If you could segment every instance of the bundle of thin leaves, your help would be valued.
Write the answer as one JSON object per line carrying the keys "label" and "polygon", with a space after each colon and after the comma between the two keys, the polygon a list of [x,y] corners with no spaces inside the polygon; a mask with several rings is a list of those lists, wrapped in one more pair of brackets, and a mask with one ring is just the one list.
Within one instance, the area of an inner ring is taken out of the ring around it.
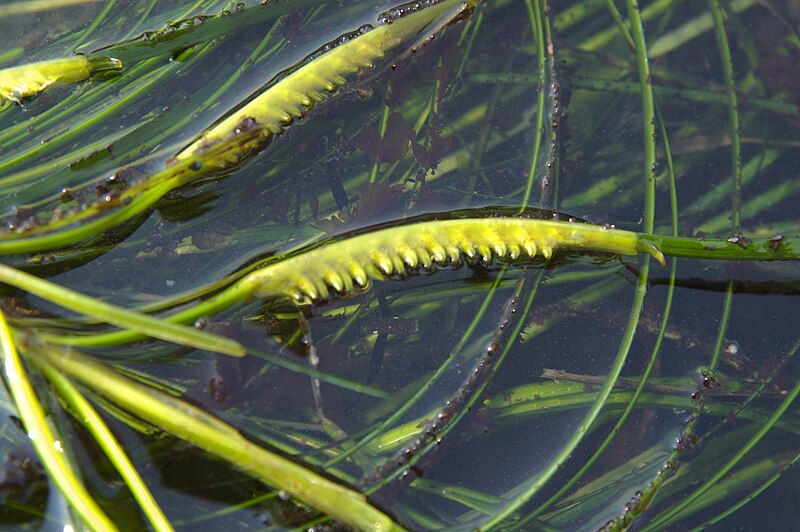
{"label": "bundle of thin leaves", "polygon": [[0,217],[0,342],[4,374],[0,519],[4,525],[170,530],[174,528],[534,529],[707,527],[728,520],[785,527],[792,521],[800,443],[797,317],[800,289],[798,213],[798,12],[788,3],[749,0],[682,2],[503,0],[373,1],[197,2],[56,0],[0,5]]}

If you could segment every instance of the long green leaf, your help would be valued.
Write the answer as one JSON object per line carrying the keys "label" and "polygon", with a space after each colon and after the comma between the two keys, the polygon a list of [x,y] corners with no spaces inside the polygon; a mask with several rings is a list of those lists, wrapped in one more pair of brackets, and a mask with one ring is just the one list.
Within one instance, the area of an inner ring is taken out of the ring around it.
{"label": "long green leaf", "polygon": [[55,437],[47,421],[44,410],[38,399],[16,347],[13,334],[7,323],[4,312],[0,311],[0,346],[2,350],[5,378],[23,424],[28,432],[28,436],[51,479],[78,514],[93,529],[113,531],[116,527],[100,508],[85,488],[77,475],[69,465],[62,454],[64,450],[60,439]]}
{"label": "long green leaf", "polygon": [[241,357],[245,350],[238,342],[189,327],[179,325],[128,310],[90,297],[2,264],[0,264],[0,281],[40,297],[65,308],[122,328],[133,330],[144,335],[183,345]]}

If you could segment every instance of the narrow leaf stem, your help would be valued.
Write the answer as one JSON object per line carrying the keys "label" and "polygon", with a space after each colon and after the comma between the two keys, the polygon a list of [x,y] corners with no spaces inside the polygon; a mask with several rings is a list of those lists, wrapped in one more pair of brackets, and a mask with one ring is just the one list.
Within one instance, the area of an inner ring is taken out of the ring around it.
{"label": "narrow leaf stem", "polygon": [[106,424],[95,409],[67,378],[41,359],[36,360],[40,369],[47,379],[57,390],[59,394],[69,405],[75,416],[91,433],[95,440],[109,458],[138,502],[154,529],[159,532],[173,531],[173,528],[125,452]]}
{"label": "narrow leaf stem", "polygon": [[84,521],[94,529],[111,531],[117,530],[114,524],[105,514],[86,490],[78,476],[63,457],[61,441],[56,438],[47,422],[44,410],[37,397],[22,361],[17,351],[16,344],[3,312],[0,310],[0,346],[6,383],[14,400],[20,418],[36,451],[38,456],[53,482]]}
{"label": "narrow leaf stem", "polygon": [[119,406],[168,432],[220,457],[277,490],[282,490],[301,501],[358,530],[398,531],[402,529],[388,517],[369,503],[364,495],[336,483],[309,470],[246,439],[238,430],[201,409],[155,389],[135,382],[121,375],[106,365],[95,361],[76,351],[59,348],[57,352],[42,344],[35,354],[77,381],[89,386],[97,393]]}
{"label": "narrow leaf stem", "polygon": [[180,344],[236,356],[244,355],[244,349],[239,343],[233,340],[128,310],[79,293],[5,265],[0,264],[0,281],[35,295],[65,308],[122,328],[134,330],[145,335]]}

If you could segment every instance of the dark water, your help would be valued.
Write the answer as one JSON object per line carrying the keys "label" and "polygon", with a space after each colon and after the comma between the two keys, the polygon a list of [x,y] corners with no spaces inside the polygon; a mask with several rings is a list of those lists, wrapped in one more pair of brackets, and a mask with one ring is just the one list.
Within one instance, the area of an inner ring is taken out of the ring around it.
{"label": "dark water", "polygon": [[[748,452],[738,455],[797,384],[798,263],[717,263],[695,259],[679,260],[665,333],[639,403],[589,469],[565,492],[560,492],[602,445],[622,413],[657,344],[671,282],[669,268],[651,266],[642,311],[632,306],[641,259],[558,254],[553,261],[510,267],[475,264],[378,282],[368,291],[300,310],[285,301],[248,301],[204,320],[207,328],[242,342],[248,357],[235,359],[154,342],[90,350],[96,356],[175,387],[183,397],[222,418],[252,439],[362,492],[406,527],[472,529],[506,516],[503,526],[532,529],[596,529],[625,512],[625,506],[671,459],[676,471],[636,525],[689,529],[713,519],[761,488],[767,488],[716,527],[796,529],[799,478],[796,469],[800,413],[793,403]],[[398,53],[358,76],[244,164],[176,190],[101,241],[64,253],[7,256],[2,262],[27,267],[65,286],[132,308],[205,287],[259,259],[299,249],[322,239],[422,215],[468,209],[534,207],[636,231],[646,227],[643,119],[636,57],[603,1],[542,3],[511,0],[483,2],[468,19],[448,27],[415,53]],[[377,20],[392,3],[287,1],[267,3],[119,2],[78,7],[55,25],[51,12],[1,19],[6,65],[107,48],[129,62],[119,78],[53,88],[23,105],[6,105],[0,113],[0,129],[20,132],[0,138],[0,181],[26,175],[23,184],[3,187],[0,210],[8,222],[21,212],[53,212],[64,187],[76,189],[74,203],[91,203],[111,173],[127,167],[131,183],[165,167],[167,160],[222,116],[326,44]],[[670,167],[675,177],[678,234],[685,236],[798,236],[798,60],[796,3],[724,2],[739,126],[733,129],[725,87],[726,65],[706,2],[642,2],[656,104],[655,232],[671,234]],[[291,504],[231,465],[176,439],[139,432],[103,402],[102,410],[171,521],[184,529],[294,528],[323,523],[312,510]],[[12,421],[14,404],[6,397],[2,449],[6,457],[1,517],[7,525],[46,526],[66,520],[63,500],[38,471],[22,475],[19,456],[35,456]],[[144,522],[133,500],[90,437],[65,413],[44,384],[39,389],[94,495],[122,529],[140,528]],[[607,375],[624,355],[624,378],[595,418],[586,417]],[[733,466],[691,505],[664,524],[657,521],[727,465]],[[69,315],[54,305],[18,293],[3,306]],[[202,15],[189,29],[122,43],[174,21]],[[370,434],[378,436],[346,461],[333,459]],[[319,356],[320,381],[309,375],[312,345]],[[741,166],[742,195],[735,203],[731,180]],[[640,318],[628,350],[624,348],[632,314]],[[740,228],[732,227],[732,204],[741,205]],[[692,435],[683,436],[693,412],[700,415]],[[718,352],[717,371],[705,372]],[[19,313],[21,327],[36,326]]]}

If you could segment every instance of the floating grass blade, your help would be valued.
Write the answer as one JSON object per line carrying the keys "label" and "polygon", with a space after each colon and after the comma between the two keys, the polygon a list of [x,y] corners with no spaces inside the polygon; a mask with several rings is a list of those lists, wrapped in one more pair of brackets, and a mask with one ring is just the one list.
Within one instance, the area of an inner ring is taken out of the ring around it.
{"label": "floating grass blade", "polygon": [[395,17],[391,24],[385,23],[369,31],[357,35],[317,57],[313,57],[304,66],[289,74],[249,104],[220,123],[178,154],[173,165],[152,174],[124,190],[110,202],[102,201],[20,232],[0,234],[0,253],[25,253],[60,248],[111,229],[147,210],[168,191],[195,181],[213,172],[238,164],[247,155],[263,147],[287,125],[346,82],[347,78],[362,68],[370,67],[379,59],[405,45],[409,47],[418,44],[414,37],[422,33],[427,37],[463,15],[475,4],[456,0],[445,0],[420,10],[410,8],[387,14],[386,18]]}
{"label": "floating grass blade", "polygon": [[383,24],[376,27],[366,26],[340,44],[328,45],[321,55],[313,58],[305,65],[287,75],[249,103],[226,118],[176,155],[178,161],[202,154],[205,149],[218,143],[234,140],[243,132],[249,131],[259,125],[263,132],[250,142],[233,142],[230,149],[219,158],[204,161],[216,170],[236,165],[247,155],[269,143],[273,136],[283,133],[285,127],[304,115],[316,104],[321,102],[347,82],[347,78],[362,69],[372,68],[376,62],[403,44],[424,32],[434,34],[447,24],[460,17],[475,4],[474,0],[469,2],[461,0],[445,0],[423,8],[421,2],[408,4],[385,14]]}
{"label": "floating grass blade", "polygon": [[[345,294],[368,288],[371,281],[422,269],[430,270],[467,260],[488,262],[513,262],[537,256],[548,258],[557,250],[593,251],[629,255],[647,253],[665,265],[664,255],[722,260],[800,260],[800,251],[794,238],[744,240],[737,244],[724,240],[706,240],[643,234],[589,224],[510,217],[478,217],[452,220],[424,221],[375,230],[347,238],[322,242],[250,273],[225,290],[201,303],[163,319],[178,323],[187,323],[225,309],[252,296],[268,299],[287,297],[302,305],[327,299],[331,293]],[[134,332],[121,331],[96,335],[48,337],[50,341],[78,346],[117,345],[142,338]]]}
{"label": "floating grass blade", "polygon": [[119,327],[136,331],[144,335],[183,345],[241,357],[245,351],[238,342],[189,327],[181,326],[116,306],[79,293],[5,265],[0,264],[0,281],[23,290],[68,309]]}
{"label": "floating grass blade", "polygon": [[314,249],[252,273],[240,281],[256,297],[288,296],[300,303],[326,299],[330,291],[347,292],[367,286],[370,279],[380,279],[393,274],[403,275],[407,269],[426,268],[460,263],[463,259],[490,262],[494,259],[506,262],[539,255],[549,260],[555,249],[578,249],[632,255],[642,252],[651,254],[664,264],[664,257],[656,247],[641,240],[636,233],[587,224],[506,217],[421,222],[374,231]]}
{"label": "floating grass blade", "polygon": [[[162,196],[171,190],[199,179],[205,175],[202,169],[195,166],[192,161],[185,161],[163,169],[150,175],[121,192],[119,197],[108,203],[104,198],[84,209],[80,209],[23,232],[8,232],[0,233],[0,254],[10,254],[29,253],[66,247],[79,241],[97,236],[118,226],[151,208]],[[210,149],[210,155],[215,154],[218,147]]]}
{"label": "floating grass blade", "polygon": [[64,352],[62,348],[54,349],[46,345],[38,345],[35,354],[74,379],[88,386],[97,393],[123,408],[166,431],[218,456],[277,490],[283,490],[293,497],[358,530],[398,531],[402,529],[388,517],[369,503],[364,495],[338,484],[251,442],[233,427],[195,406],[124,377],[106,365],[97,362],[74,350]]}
{"label": "floating grass blade", "polygon": [[55,83],[66,83],[83,81],[95,73],[108,70],[118,70],[122,69],[122,63],[117,59],[105,56],[77,56],[70,58],[50,60],[0,70],[0,98],[8,99],[18,103],[25,98],[33,96],[44,90]]}
{"label": "floating grass blade", "polygon": [[119,443],[98,413],[69,380],[40,358],[34,361],[42,372],[73,411],[75,415],[87,428],[113,464],[138,502],[156,532],[167,532],[173,530],[168,520]]}
{"label": "floating grass blade", "polygon": [[15,341],[4,314],[0,309],[0,343],[5,379],[15,403],[19,415],[27,431],[31,442],[51,479],[83,520],[91,527],[98,530],[116,530],[115,526],[99,507],[83,486],[78,476],[61,454],[63,451],[61,441],[56,438],[46,420],[46,416],[33,388],[16,348]]}

